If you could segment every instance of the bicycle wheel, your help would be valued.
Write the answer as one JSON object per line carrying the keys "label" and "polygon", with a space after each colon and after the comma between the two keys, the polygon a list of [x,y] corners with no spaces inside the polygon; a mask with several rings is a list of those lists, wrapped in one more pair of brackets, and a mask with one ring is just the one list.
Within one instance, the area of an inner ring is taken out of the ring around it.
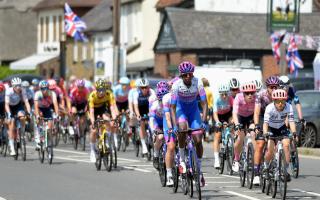
{"label": "bicycle wheel", "polygon": [[[291,173],[294,178],[298,178],[299,174],[299,159],[298,152],[296,148],[293,148],[296,149],[292,151],[291,154],[291,159],[290,163],[291,169]],[[291,145],[293,145],[292,142]],[[290,148],[293,149],[292,147]]]}
{"label": "bicycle wheel", "polygon": [[26,161],[26,141],[24,135],[25,134],[20,134],[20,146],[21,156],[23,161]]}
{"label": "bicycle wheel", "polygon": [[191,173],[189,172],[187,172],[187,177],[186,175],[187,179],[187,184],[188,188],[187,190],[190,198],[191,197],[192,199],[194,191],[193,184],[193,177]]}
{"label": "bicycle wheel", "polygon": [[40,148],[38,152],[38,155],[40,163],[43,163],[44,161],[44,154],[45,152],[43,147],[43,143],[41,141],[40,146]]}
{"label": "bicycle wheel", "polygon": [[[224,148],[221,148],[219,154],[220,165],[219,170],[219,174],[223,174],[224,169],[224,165],[226,158],[226,152]],[[226,150],[228,147],[227,145]]]}
{"label": "bicycle wheel", "polygon": [[200,177],[200,172],[201,174],[200,167],[198,161],[198,159],[195,151],[196,150],[192,151],[192,166],[193,178],[195,186],[196,191],[198,195],[198,199],[201,200],[201,194]]}
{"label": "bicycle wheel", "polygon": [[247,160],[246,170],[247,186],[248,189],[252,189],[253,185],[254,171],[254,153],[253,144],[251,143],[249,143],[247,149],[247,155],[246,162]]}
{"label": "bicycle wheel", "polygon": [[173,164],[172,173],[173,181],[174,185],[173,183],[173,193],[176,193],[178,188],[179,182],[179,172],[178,167],[174,162]]}
{"label": "bicycle wheel", "polygon": [[[99,149],[96,156],[97,156],[95,164],[97,171],[100,171],[101,170],[102,158],[102,154],[103,156],[102,150]],[[106,160],[107,163],[109,161],[107,160]],[[106,161],[105,160],[103,161],[104,162]],[[108,159],[107,157],[106,159]]]}
{"label": "bicycle wheel", "polygon": [[135,147],[135,151],[136,157],[140,157],[139,156],[140,140],[139,139],[136,135],[136,140],[134,145]]}
{"label": "bicycle wheel", "polygon": [[20,147],[19,141],[18,143],[15,139],[14,143],[14,147],[16,154],[14,157],[14,160],[17,160],[19,155],[19,145]]}
{"label": "bicycle wheel", "polygon": [[57,147],[59,143],[60,139],[59,128],[59,123],[55,123],[55,127],[52,133],[54,133],[52,137],[53,138],[55,138],[51,140],[55,143],[53,143],[54,147]]}
{"label": "bicycle wheel", "polygon": [[79,130],[75,131],[74,137],[74,141],[73,146],[76,151],[78,147],[79,139],[78,131]]}
{"label": "bicycle wheel", "polygon": [[128,136],[124,129],[122,127],[121,130],[120,129],[122,137],[121,149],[124,153],[126,150],[126,149],[128,142]]}
{"label": "bicycle wheel", "polygon": [[283,150],[280,150],[279,155],[279,159],[278,163],[279,169],[279,180],[278,182],[279,186],[279,190],[281,198],[282,200],[286,199],[287,187],[287,171],[285,165],[286,164],[284,152]]}
{"label": "bicycle wheel", "polygon": [[243,152],[245,151],[241,152],[240,156],[239,165],[239,169],[240,185],[242,187],[244,187],[246,180],[246,171],[244,169],[244,162],[245,152]]}
{"label": "bicycle wheel", "polygon": [[49,164],[51,165],[53,160],[53,142],[52,137],[49,136],[50,134],[47,133],[47,138],[48,136],[47,140],[48,140],[47,143],[48,145],[46,149],[47,149],[47,159]]}
{"label": "bicycle wheel", "polygon": [[233,175],[232,164],[233,164],[234,156],[234,140],[232,136],[230,135],[228,135],[227,138],[227,144],[226,146],[228,147],[226,152],[227,166],[227,170],[229,173],[229,175]]}
{"label": "bicycle wheel", "polygon": [[114,144],[113,143],[113,148],[111,152],[113,153],[113,167],[116,168],[117,168],[117,150]]}
{"label": "bicycle wheel", "polygon": [[166,186],[166,171],[165,160],[164,155],[163,146],[161,146],[159,152],[159,172],[160,182],[163,188],[164,187]]}

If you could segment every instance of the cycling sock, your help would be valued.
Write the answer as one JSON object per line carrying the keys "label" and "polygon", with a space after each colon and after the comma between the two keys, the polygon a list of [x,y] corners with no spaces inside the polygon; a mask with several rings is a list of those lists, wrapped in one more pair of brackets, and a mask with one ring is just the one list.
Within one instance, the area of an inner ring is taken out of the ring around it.
{"label": "cycling sock", "polygon": [[91,151],[95,151],[95,143],[90,143],[90,147]]}
{"label": "cycling sock", "polygon": [[155,149],[154,150],[154,157],[159,157],[159,150]]}
{"label": "cycling sock", "polygon": [[180,162],[184,161],[183,162],[186,160],[185,159],[185,149],[183,148],[179,148],[180,156]]}
{"label": "cycling sock", "polygon": [[113,135],[114,141],[116,148],[118,145],[118,138],[116,133],[111,134]]}
{"label": "cycling sock", "polygon": [[215,160],[218,160],[219,158],[219,152],[214,152],[214,156]]}
{"label": "cycling sock", "polygon": [[14,148],[14,140],[13,139],[9,139],[9,146],[12,148]]}
{"label": "cycling sock", "polygon": [[172,177],[172,168],[168,168],[166,169],[167,173],[167,178],[170,177]]}

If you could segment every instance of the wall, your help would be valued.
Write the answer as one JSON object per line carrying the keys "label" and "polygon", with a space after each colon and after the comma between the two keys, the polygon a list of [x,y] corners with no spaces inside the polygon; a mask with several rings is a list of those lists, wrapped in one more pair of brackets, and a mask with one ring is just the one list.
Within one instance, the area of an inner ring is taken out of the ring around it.
{"label": "wall", "polygon": [[[212,11],[220,12],[251,13],[267,13],[267,10],[268,0],[195,0],[195,10]],[[305,0],[305,3],[301,5],[300,11],[304,13],[311,13],[312,11],[312,1],[314,0]]]}
{"label": "wall", "polygon": [[279,67],[276,62],[275,58],[271,55],[264,55],[262,58],[262,71],[263,83],[269,76],[274,75],[279,75],[280,71],[279,72]]}
{"label": "wall", "polygon": [[37,73],[46,78],[50,78],[51,73],[53,73],[53,76],[60,76],[60,62],[59,57],[56,57],[44,63],[40,64],[37,68]]}

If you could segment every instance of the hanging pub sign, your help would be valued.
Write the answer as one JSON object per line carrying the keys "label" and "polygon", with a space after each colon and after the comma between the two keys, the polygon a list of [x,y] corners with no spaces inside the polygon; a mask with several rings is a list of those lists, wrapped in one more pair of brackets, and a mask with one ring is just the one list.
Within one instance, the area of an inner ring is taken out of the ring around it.
{"label": "hanging pub sign", "polygon": [[279,30],[285,30],[289,32],[299,32],[299,24],[300,4],[300,0],[268,0],[268,4],[267,23],[267,32],[271,32]]}

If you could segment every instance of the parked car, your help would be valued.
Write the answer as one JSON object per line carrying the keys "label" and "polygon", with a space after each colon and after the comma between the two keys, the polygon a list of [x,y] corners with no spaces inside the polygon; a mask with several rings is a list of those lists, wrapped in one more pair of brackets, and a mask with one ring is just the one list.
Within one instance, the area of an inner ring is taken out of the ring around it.
{"label": "parked car", "polygon": [[312,147],[312,148],[320,144],[320,91],[310,90],[301,90],[296,93],[299,97],[302,108],[303,116],[307,123],[305,128],[302,132],[300,138],[300,143],[302,147]]}

